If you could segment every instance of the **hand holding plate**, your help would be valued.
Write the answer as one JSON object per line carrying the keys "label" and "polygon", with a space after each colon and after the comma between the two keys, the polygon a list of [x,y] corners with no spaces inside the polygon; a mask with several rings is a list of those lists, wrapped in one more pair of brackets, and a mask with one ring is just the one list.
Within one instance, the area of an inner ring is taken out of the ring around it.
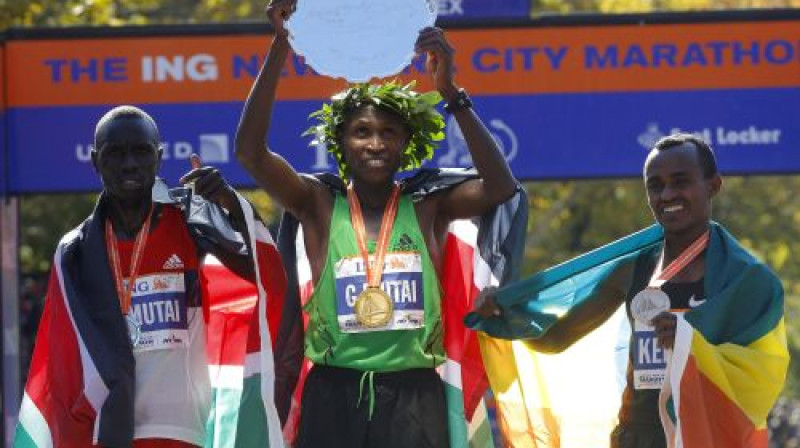
{"label": "hand holding plate", "polygon": [[285,26],[285,22],[289,19],[292,14],[296,10],[297,0],[272,0],[267,7],[266,12],[269,20],[275,31],[276,36],[287,37],[288,35],[288,31]]}
{"label": "hand holding plate", "polygon": [[432,76],[434,85],[446,101],[452,100],[458,94],[458,89],[453,80],[454,72],[453,56],[455,51],[446,38],[442,29],[435,27],[428,27],[421,31],[415,46],[416,51],[420,54],[425,53],[427,56],[426,69]]}

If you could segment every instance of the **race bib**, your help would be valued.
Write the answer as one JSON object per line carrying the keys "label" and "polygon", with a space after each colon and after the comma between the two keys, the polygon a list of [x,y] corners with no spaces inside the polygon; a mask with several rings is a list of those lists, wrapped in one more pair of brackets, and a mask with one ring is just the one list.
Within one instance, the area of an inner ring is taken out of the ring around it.
{"label": "race bib", "polygon": [[[381,287],[391,298],[393,305],[392,316],[386,326],[374,328],[363,327],[357,320],[354,309],[357,296],[367,288],[366,273],[363,258],[359,256],[340,259],[334,266],[334,275],[336,286],[336,310],[340,331],[347,333],[356,333],[374,331],[401,330],[410,330],[424,327],[424,308],[422,262],[420,253],[387,253],[385,259]],[[370,262],[374,259],[370,255]]]}
{"label": "race bib", "polygon": [[660,389],[664,382],[666,367],[666,351],[658,346],[657,340],[653,326],[646,325],[634,320],[633,345],[633,372],[634,388],[638,390],[649,389]]}
{"label": "race bib", "polygon": [[180,273],[160,273],[138,278],[134,290],[129,315],[139,326],[141,334],[138,342],[134,348],[134,352],[179,348],[187,347],[189,333],[188,329],[187,308],[184,274]]}

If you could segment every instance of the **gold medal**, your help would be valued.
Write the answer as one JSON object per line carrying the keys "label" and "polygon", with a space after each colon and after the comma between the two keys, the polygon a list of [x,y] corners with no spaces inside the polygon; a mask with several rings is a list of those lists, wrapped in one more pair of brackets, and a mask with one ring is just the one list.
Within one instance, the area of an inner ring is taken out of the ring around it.
{"label": "gold medal", "polygon": [[400,193],[399,187],[395,184],[385,207],[378,238],[375,256],[374,264],[369,263],[369,255],[366,242],[366,230],[360,205],[352,185],[348,187],[347,194],[355,237],[364,261],[365,270],[368,287],[357,296],[354,306],[354,311],[357,322],[363,327],[371,329],[386,327],[392,321],[394,312],[392,299],[380,286],[386,253],[388,246],[392,228],[397,211]]}
{"label": "gold medal", "polygon": [[356,318],[359,324],[367,328],[374,328],[385,327],[390,321],[393,315],[393,304],[389,295],[381,289],[376,287],[369,287],[357,296],[354,308]]}

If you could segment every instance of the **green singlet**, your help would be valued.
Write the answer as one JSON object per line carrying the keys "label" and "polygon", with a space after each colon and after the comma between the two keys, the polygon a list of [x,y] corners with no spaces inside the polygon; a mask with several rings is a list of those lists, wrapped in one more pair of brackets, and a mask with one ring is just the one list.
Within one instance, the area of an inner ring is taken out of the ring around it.
{"label": "green singlet", "polygon": [[[326,262],[313,294],[304,309],[310,318],[305,338],[305,354],[313,363],[366,371],[387,372],[415,368],[433,368],[444,362],[443,333],[441,318],[440,285],[417,220],[413,204],[410,198],[401,196],[387,251],[382,278],[382,288],[392,298],[394,313],[387,327],[374,329],[361,327],[355,318],[353,308],[356,297],[365,287],[364,265],[352,227],[348,202],[343,195],[337,193],[331,223]],[[370,254],[375,252],[375,243],[371,240],[368,244]]]}

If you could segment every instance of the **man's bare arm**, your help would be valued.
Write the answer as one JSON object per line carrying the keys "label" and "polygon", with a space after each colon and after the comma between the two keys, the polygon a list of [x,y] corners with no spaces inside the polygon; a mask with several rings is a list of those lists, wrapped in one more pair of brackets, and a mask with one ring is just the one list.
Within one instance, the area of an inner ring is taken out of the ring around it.
{"label": "man's bare arm", "polygon": [[[465,218],[483,214],[512,196],[516,187],[516,181],[498,145],[482,121],[471,107],[454,110],[453,114],[465,139],[475,167],[482,178],[466,182],[439,196],[439,213],[449,219]],[[452,102],[460,94],[453,78],[453,49],[445,38],[443,32],[438,29],[426,29],[420,35],[417,45],[417,52],[428,52],[428,71],[432,74],[435,86],[442,96],[445,102]]]}
{"label": "man's bare arm", "polygon": [[566,349],[586,335],[605,323],[625,301],[627,290],[633,274],[634,264],[618,268],[605,280],[600,288],[593,293],[593,297],[573,309],[569,313],[552,326],[541,338],[525,340],[526,345],[538,351],[546,353],[558,353]]}
{"label": "man's bare arm", "polygon": [[[568,314],[560,318],[554,323],[538,339],[524,339],[525,344],[537,351],[545,353],[560,353],[608,320],[625,301],[626,291],[633,273],[633,266],[626,266],[618,269],[610,275],[599,289],[593,293],[593,297],[572,309]],[[489,287],[482,291],[476,303],[475,311],[484,319],[495,318],[504,319],[503,310],[498,306],[495,298],[497,288]]]}
{"label": "man's bare arm", "polygon": [[311,200],[319,190],[312,185],[312,181],[300,176],[283,158],[270,150],[266,145],[280,74],[290,49],[287,32],[283,23],[294,10],[296,0],[280,0],[271,2],[267,10],[269,18],[275,29],[275,36],[265,62],[247,98],[236,134],[236,158],[262,188],[274,199],[295,216],[302,220],[308,210],[313,210],[315,201]]}
{"label": "man's bare arm", "polygon": [[603,295],[600,299],[583,304],[575,309],[562,319],[555,323],[540,339],[525,339],[525,344],[538,351],[545,353],[559,353],[565,350],[580,339],[600,326],[609,319],[624,301],[624,293]]}

